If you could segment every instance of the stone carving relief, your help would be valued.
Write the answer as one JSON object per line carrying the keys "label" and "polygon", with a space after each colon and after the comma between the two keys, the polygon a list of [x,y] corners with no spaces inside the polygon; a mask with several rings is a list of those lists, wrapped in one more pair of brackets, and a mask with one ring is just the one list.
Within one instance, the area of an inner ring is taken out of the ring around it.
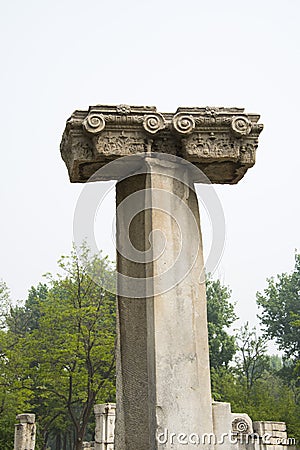
{"label": "stone carving relief", "polygon": [[76,153],[80,159],[87,160],[93,156],[93,153],[91,144],[78,136],[75,136],[73,140],[73,145],[76,150]]}
{"label": "stone carving relief", "polygon": [[246,143],[240,147],[240,159],[241,163],[247,165],[254,164],[255,162],[255,157],[257,145],[256,143],[252,143],[248,142],[250,143]]}
{"label": "stone carving relief", "polygon": [[106,124],[119,125],[134,126],[135,124],[139,124],[143,123],[144,117],[145,116],[131,115],[128,113],[122,112],[124,113],[120,113],[120,115],[115,115],[109,114],[107,115],[103,115],[104,121],[105,119]]}
{"label": "stone carving relief", "polygon": [[214,133],[207,134],[199,133],[194,133],[192,136],[183,140],[183,144],[186,151],[189,156],[201,157],[205,159],[214,158],[223,158],[235,160],[239,157],[239,149],[240,145],[235,139],[231,139],[228,135],[224,134],[219,134],[215,135]]}
{"label": "stone carving relief", "polygon": [[146,151],[146,144],[144,139],[140,137],[135,135],[134,133],[128,134],[124,132],[120,133],[107,132],[101,134],[97,139],[96,148],[99,153],[105,155],[121,155],[119,156],[134,154],[144,152]]}
{"label": "stone carving relief", "polygon": [[124,114],[126,115],[131,113],[131,107],[129,105],[121,104],[116,107],[116,110],[118,114]]}
{"label": "stone carving relief", "polygon": [[217,114],[212,114],[208,115],[200,115],[194,118],[197,125],[203,126],[211,126],[213,125],[222,126],[226,125],[231,124],[231,118],[229,117],[218,117]]}
{"label": "stone carving relief", "polygon": [[165,153],[176,155],[180,154],[180,147],[176,139],[172,139],[171,137],[167,137],[163,135],[158,139],[154,140],[151,143],[151,147],[150,151],[154,152]]}

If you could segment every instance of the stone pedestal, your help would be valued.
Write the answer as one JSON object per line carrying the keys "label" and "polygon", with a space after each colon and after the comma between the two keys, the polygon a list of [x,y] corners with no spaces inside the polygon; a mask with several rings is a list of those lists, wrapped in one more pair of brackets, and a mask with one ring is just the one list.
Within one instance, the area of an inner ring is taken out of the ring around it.
{"label": "stone pedestal", "polygon": [[[229,403],[219,402],[214,401],[212,405],[214,433],[198,436],[195,435],[190,437],[190,447],[186,444],[188,448],[199,448],[199,442],[207,443],[211,443],[215,450],[221,449],[230,450],[296,450],[296,444],[295,439],[287,437],[286,426],[285,422],[260,421],[256,422],[252,422],[251,418],[245,413],[231,413],[231,407]],[[106,430],[106,424],[109,416],[111,425],[114,421],[115,409],[116,404],[109,404],[109,410],[106,405],[96,405],[95,409],[96,413],[96,428],[99,432],[99,441],[104,442]],[[110,429],[110,440],[114,442],[114,430],[112,426]],[[115,450],[114,444],[110,443],[108,447],[104,447],[104,449]],[[99,410],[103,411],[103,419],[98,413]],[[161,439],[167,436],[162,434]],[[111,411],[108,417],[107,411]]]}
{"label": "stone pedestal", "polygon": [[25,414],[20,414],[16,417],[19,422],[15,427],[14,450],[35,450],[35,439],[36,431],[35,418],[35,414],[23,413]]}

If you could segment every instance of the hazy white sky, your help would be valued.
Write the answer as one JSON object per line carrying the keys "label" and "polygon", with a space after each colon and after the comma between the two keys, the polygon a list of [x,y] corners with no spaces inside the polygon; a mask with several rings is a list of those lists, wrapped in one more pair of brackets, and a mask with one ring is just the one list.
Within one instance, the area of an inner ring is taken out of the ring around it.
{"label": "hazy white sky", "polygon": [[[232,106],[245,107],[247,112],[260,113],[265,128],[261,135],[256,164],[237,186],[220,186],[216,188],[224,209],[227,239],[225,252],[217,272],[223,282],[231,286],[241,321],[249,320],[254,324],[256,315],[255,292],[266,287],[266,277],[291,270],[294,264],[294,248],[300,248],[299,179],[299,94],[300,66],[299,53],[300,31],[299,24],[300,0],[254,0],[250,1],[222,0],[169,0],[89,1],[67,0],[37,1],[2,1],[0,13],[1,77],[1,191],[0,276],[11,287],[13,299],[24,298],[30,286],[40,281],[43,273],[56,270],[56,259],[71,250],[73,213],[82,185],[70,184],[64,164],[60,157],[59,144],[66,120],[74,110],[101,103],[108,104],[156,105],[159,111],[172,112],[179,106]],[[107,204],[107,214],[112,215],[114,200],[112,195]],[[109,229],[103,224],[103,233],[110,233]]]}

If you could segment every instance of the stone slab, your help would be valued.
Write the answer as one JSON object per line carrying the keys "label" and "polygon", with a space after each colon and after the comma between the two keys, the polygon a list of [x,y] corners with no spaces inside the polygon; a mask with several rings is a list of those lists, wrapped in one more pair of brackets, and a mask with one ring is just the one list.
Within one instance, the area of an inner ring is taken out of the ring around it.
{"label": "stone slab", "polygon": [[259,435],[263,435],[265,433],[269,432],[273,433],[278,431],[279,432],[286,432],[286,426],[285,422],[262,421],[261,421],[254,421],[253,424],[254,431],[258,433]]}

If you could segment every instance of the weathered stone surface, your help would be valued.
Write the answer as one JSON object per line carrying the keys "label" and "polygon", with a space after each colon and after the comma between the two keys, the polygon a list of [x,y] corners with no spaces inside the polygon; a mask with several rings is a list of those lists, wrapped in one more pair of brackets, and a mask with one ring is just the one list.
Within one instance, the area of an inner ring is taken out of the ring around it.
{"label": "weathered stone surface", "polygon": [[20,423],[16,424],[15,427],[14,450],[34,450],[35,448],[36,427],[35,422],[35,414],[25,413],[17,415],[17,419]]}
{"label": "weathered stone surface", "polygon": [[232,418],[231,407],[230,403],[213,401],[212,405],[213,421],[213,425],[215,446],[215,450],[219,450],[226,449],[230,448],[230,436],[229,434],[231,430],[232,422]]}
{"label": "weathered stone surface", "polygon": [[34,424],[35,422],[35,414],[29,413],[23,413],[16,416],[17,420],[19,420],[21,424],[22,423]]}
{"label": "weathered stone surface", "polygon": [[265,433],[269,432],[273,433],[278,432],[286,432],[286,426],[285,422],[265,421],[254,421],[253,424],[254,429],[259,435],[263,435]]}
{"label": "weathered stone surface", "polygon": [[94,406],[94,410],[96,422],[95,435],[95,442],[94,446],[95,450],[114,450],[115,419],[115,415],[116,405],[112,403],[108,403],[104,404],[98,404]]}
{"label": "weathered stone surface", "polygon": [[83,450],[95,450],[94,442],[83,442],[82,444]]}
{"label": "weathered stone surface", "polygon": [[[296,450],[295,440],[287,437],[286,431],[278,431],[278,427],[282,430],[286,428],[285,422],[258,422],[260,421],[253,422],[247,414],[241,413],[231,413],[231,407],[229,403],[212,401],[213,423],[213,428],[214,432],[201,437],[206,441],[214,444],[214,450]],[[107,428],[108,410],[111,416],[115,416],[115,410],[116,404],[95,405],[96,423],[96,429],[101,430],[101,436],[99,436],[99,441],[103,442],[102,447],[95,447],[95,450],[114,450],[114,429],[111,427],[111,435],[109,443],[105,444],[106,428]],[[191,444],[194,448],[195,443]],[[88,450],[91,448],[87,445]],[[188,446],[185,448],[193,448]]]}
{"label": "weathered stone surface", "polygon": [[[134,448],[141,450],[152,450],[160,448],[179,450],[183,446],[177,441],[181,432],[187,435],[213,433],[206,309],[205,283],[200,283],[200,275],[203,269],[202,243],[197,198],[193,189],[179,180],[185,177],[177,175],[178,167],[164,161],[152,161],[149,157],[147,173],[129,177],[117,184],[117,206],[139,190],[145,201],[142,211],[130,225],[127,221],[126,211],[117,212],[117,246],[120,250],[117,261],[119,274],[130,275],[133,291],[136,282],[136,292],[144,291],[144,298],[129,298],[118,295],[118,337],[116,450],[130,450]],[[123,256],[123,245],[129,225],[131,244],[142,252],[151,251],[153,255],[145,264],[133,264]],[[163,445],[158,445],[156,435],[167,431],[170,439]],[[173,265],[179,250],[181,265],[171,270],[165,279],[165,270]],[[168,236],[164,252],[158,258],[161,235]],[[190,269],[183,278],[180,269],[185,266]],[[149,237],[153,230],[159,230],[159,235],[153,234],[149,249]],[[173,217],[182,219],[179,231]],[[187,240],[181,249],[180,232]],[[170,433],[177,434],[172,445]],[[162,212],[172,211],[172,216]],[[208,444],[198,448],[209,448]],[[145,286],[140,286],[140,279]],[[161,209],[154,208],[159,204]],[[190,175],[187,171],[185,179]]]}
{"label": "weathered stone surface", "polygon": [[[258,124],[259,114],[246,114],[242,108],[214,108],[210,107],[178,108],[175,114],[166,113],[162,114],[158,113],[155,107],[143,107],[122,105],[116,106],[97,105],[90,107],[88,111],[75,111],[67,122],[61,145],[61,154],[68,168],[71,182],[86,182],[97,170],[105,165],[110,161],[127,155],[138,155],[151,152],[158,152],[172,154],[183,158],[200,168],[212,183],[237,183],[244,175],[248,169],[254,165],[258,137],[264,125]],[[105,174],[101,173],[101,180],[116,179],[123,177],[126,169],[122,164],[118,169],[114,165],[114,172]]]}

